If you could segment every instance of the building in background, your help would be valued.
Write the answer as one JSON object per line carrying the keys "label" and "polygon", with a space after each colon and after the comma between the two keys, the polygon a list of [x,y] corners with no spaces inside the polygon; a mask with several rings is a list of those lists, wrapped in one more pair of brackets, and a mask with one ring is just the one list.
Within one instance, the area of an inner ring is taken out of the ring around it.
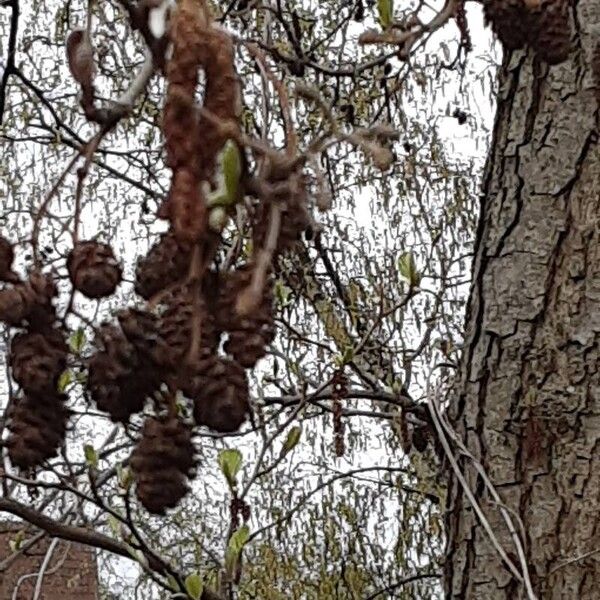
{"label": "building in background", "polygon": [[[0,600],[32,600],[42,567],[46,563],[43,574],[41,589],[37,600],[99,600],[99,593],[95,553],[93,549],[77,544],[60,540],[54,540],[46,535],[36,540],[39,531],[20,523],[10,522],[0,522]],[[20,540],[20,553],[14,553],[14,542]]]}

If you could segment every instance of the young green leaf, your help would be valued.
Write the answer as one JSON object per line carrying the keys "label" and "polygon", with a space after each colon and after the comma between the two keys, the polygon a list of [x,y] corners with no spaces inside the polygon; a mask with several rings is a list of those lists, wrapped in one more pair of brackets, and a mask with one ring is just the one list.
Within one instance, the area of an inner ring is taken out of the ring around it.
{"label": "young green leaf", "polygon": [[404,252],[398,259],[398,268],[401,276],[408,282],[411,287],[418,287],[421,281],[421,275],[418,270],[416,264],[413,254],[410,252]]}
{"label": "young green leaf", "polygon": [[84,447],[84,454],[86,462],[90,468],[96,469],[98,467],[99,459],[98,455],[96,451],[92,445],[86,444]]}
{"label": "young green leaf", "polygon": [[185,588],[188,595],[194,600],[200,600],[203,590],[203,583],[201,578],[199,574],[195,573],[188,576],[185,581]]}
{"label": "young green leaf", "polygon": [[292,290],[288,287],[279,279],[275,282],[274,293],[276,301],[278,306],[285,307],[288,303]]}
{"label": "young green leaf", "polygon": [[228,543],[228,547],[239,553],[247,542],[249,538],[250,533],[248,525],[243,525],[233,533]]}
{"label": "young green leaf", "polygon": [[169,574],[168,573],[167,578],[167,579],[169,586],[171,590],[172,591],[176,593],[181,591],[179,584],[173,575]]}
{"label": "young green leaf", "polygon": [[24,530],[19,530],[13,539],[9,540],[9,546],[12,552],[16,552],[20,550],[22,544],[25,538],[25,534]]}
{"label": "young green leaf", "polygon": [[118,483],[121,489],[126,492],[130,487],[133,482],[133,476],[130,468],[126,466],[124,468],[121,464],[117,464],[117,477]]}
{"label": "young green leaf", "polygon": [[282,454],[286,454],[290,452],[299,442],[301,435],[301,426],[294,426],[288,431],[287,436],[282,447]]}
{"label": "young green leaf", "polygon": [[219,466],[229,485],[233,487],[236,482],[236,477],[242,465],[242,456],[239,450],[235,449],[225,449],[220,452],[218,458]]}
{"label": "young green leaf", "polygon": [[142,550],[135,548],[129,544],[126,544],[126,549],[130,556],[140,564],[146,567],[148,566],[148,560],[142,551]]}
{"label": "young green leaf", "polygon": [[242,171],[242,156],[239,148],[236,142],[229,138],[225,143],[217,159],[217,174],[218,186],[216,190],[209,193],[206,202],[208,207],[222,206],[225,207],[232,206],[240,199],[239,182]]}
{"label": "young green leaf", "polygon": [[382,27],[386,29],[392,25],[393,19],[393,0],[377,0],[377,5],[379,21]]}
{"label": "young green leaf", "polygon": [[233,533],[229,541],[225,554],[225,568],[228,575],[230,577],[234,574],[243,548],[247,542],[249,537],[249,529],[247,525],[244,525]]}
{"label": "young green leaf", "polygon": [[63,371],[60,376],[57,385],[57,389],[59,393],[64,393],[66,389],[73,380],[73,372],[69,369]]}
{"label": "young green leaf", "polygon": [[71,351],[76,354],[80,353],[85,343],[86,339],[85,333],[83,328],[79,328],[72,333],[68,340]]}
{"label": "young green leaf", "polygon": [[114,536],[119,537],[121,536],[121,531],[120,524],[118,520],[114,515],[110,514],[109,514],[107,518],[108,519],[108,523]]}

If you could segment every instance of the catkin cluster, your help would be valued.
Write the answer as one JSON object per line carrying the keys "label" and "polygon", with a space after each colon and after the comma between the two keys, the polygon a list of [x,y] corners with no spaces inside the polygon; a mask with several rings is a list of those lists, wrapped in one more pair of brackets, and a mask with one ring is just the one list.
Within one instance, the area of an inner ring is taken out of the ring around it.
{"label": "catkin cluster", "polygon": [[[145,415],[140,437],[129,459],[138,498],[148,511],[160,514],[177,504],[188,489],[188,479],[195,475],[194,427],[205,427],[221,434],[237,431],[247,418],[250,406],[248,372],[264,356],[275,335],[271,265],[279,253],[290,250],[310,223],[305,182],[298,169],[269,171],[253,189],[243,189],[248,176],[240,127],[240,84],[234,64],[234,43],[229,33],[214,25],[202,0],[183,0],[170,12],[164,66],[167,88],[162,120],[167,164],[172,173],[169,195],[156,216],[168,220],[169,226],[145,255],[137,258],[134,287],[141,302],[118,311],[112,321],[97,326],[91,352],[85,352],[87,397],[114,421],[127,425],[134,415]],[[71,360],[64,330],[52,305],[57,292],[54,277],[35,270],[23,281],[13,270],[13,246],[0,238],[0,319],[15,329],[10,352],[12,374],[22,393],[12,400],[9,416],[8,454],[17,468],[34,468],[55,454],[64,440],[69,414],[59,380]],[[235,142],[245,169],[239,173],[240,198],[245,196],[253,252],[248,258],[223,263],[222,234],[209,226],[209,195],[224,184],[218,157],[229,141]],[[76,242],[64,265],[73,289],[92,300],[112,296],[122,280],[122,269],[109,245],[91,240]],[[240,311],[240,299],[251,289],[253,301]],[[275,205],[280,211],[277,222],[272,219]],[[203,93],[197,88],[204,79]]]}

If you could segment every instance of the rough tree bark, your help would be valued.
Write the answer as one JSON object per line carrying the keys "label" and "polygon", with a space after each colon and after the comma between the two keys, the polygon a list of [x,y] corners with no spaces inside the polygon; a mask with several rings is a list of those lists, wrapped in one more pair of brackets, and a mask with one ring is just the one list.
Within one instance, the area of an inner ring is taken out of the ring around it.
{"label": "rough tree bark", "polygon": [[[600,149],[598,143],[598,113],[591,63],[595,44],[600,41],[600,0],[581,0],[573,6],[575,47],[569,62],[551,68],[520,52],[506,58],[501,70],[496,124],[484,182],[459,393],[449,412],[451,420],[469,449],[483,464],[507,506],[518,514],[524,525],[527,561],[537,598],[583,599],[600,598],[600,189]],[[523,597],[523,589],[497,555],[455,478],[450,480],[447,517],[448,551],[445,579],[446,597],[490,600]],[[506,551],[515,558],[516,552],[498,509],[491,505],[481,480],[462,458],[469,482]]]}

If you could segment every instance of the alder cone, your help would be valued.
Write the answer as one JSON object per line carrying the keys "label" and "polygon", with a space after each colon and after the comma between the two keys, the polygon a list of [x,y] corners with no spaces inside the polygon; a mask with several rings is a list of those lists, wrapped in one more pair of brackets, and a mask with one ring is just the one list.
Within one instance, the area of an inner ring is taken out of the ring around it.
{"label": "alder cone", "polygon": [[0,274],[7,272],[11,270],[14,259],[14,252],[12,244],[8,240],[2,236],[0,236]]}
{"label": "alder cone", "polygon": [[59,378],[66,367],[66,361],[68,350],[62,335],[58,330],[48,330],[44,334],[33,332],[17,334],[12,340],[9,361],[13,377],[26,393],[33,394],[55,394]]}
{"label": "alder cone", "polygon": [[252,368],[266,353],[266,346],[272,342],[275,332],[273,317],[272,290],[270,285],[266,285],[259,305],[250,316],[242,316],[237,313],[236,306],[239,297],[250,284],[252,279],[252,270],[248,267],[242,267],[235,271],[224,274],[222,278],[219,297],[216,310],[216,318],[219,328],[229,333],[229,338],[224,345],[224,350],[231,355],[241,365],[246,368]]}
{"label": "alder cone", "polygon": [[188,490],[187,480],[191,475],[195,463],[194,458],[195,451],[192,441],[192,429],[175,417],[152,417],[145,421],[141,438],[131,455],[130,464],[136,483],[136,495],[144,507],[150,512],[156,514],[164,514],[166,509],[175,507]]}
{"label": "alder cone", "polygon": [[14,251],[13,246],[7,239],[0,235],[0,281],[3,281],[13,283],[17,283],[19,280],[18,276],[12,271],[12,265],[14,261]]}
{"label": "alder cone", "polygon": [[155,367],[140,355],[133,344],[129,342],[118,328],[113,326],[105,326],[100,335],[104,349],[96,352],[89,360],[87,387],[98,409],[109,414],[113,422],[127,422],[132,415],[143,410],[146,398],[154,392],[160,384],[160,376]]}
{"label": "alder cone", "polygon": [[[278,255],[293,248],[300,242],[303,233],[312,227],[313,222],[305,202],[305,194],[303,189],[299,194],[290,196],[287,201],[282,203],[280,230],[275,250]],[[253,229],[253,241],[256,248],[261,248],[265,246],[269,228],[269,217],[271,204],[262,202],[256,208]]]}
{"label": "alder cone", "polygon": [[167,233],[162,235],[160,239],[150,250],[146,256],[141,258],[137,263],[135,290],[141,297],[147,300],[166,287],[182,279],[185,275],[189,267],[190,258],[189,251],[180,245],[172,233]]}
{"label": "alder cone", "polygon": [[92,241],[83,241],[76,244],[67,258],[67,266],[72,285],[79,291],[89,298],[95,299],[109,296],[114,292],[122,277],[122,270],[115,258],[110,245]]}
{"label": "alder cone", "polygon": [[531,43],[534,50],[541,59],[552,65],[561,63],[567,59],[571,51],[571,31],[569,19],[569,0],[542,0],[539,8],[532,11],[532,18],[534,22],[534,29],[537,34]]}
{"label": "alder cone", "polygon": [[182,286],[171,294],[160,320],[159,334],[165,345],[169,350],[171,363],[174,367],[184,359],[190,350],[199,354],[215,352],[219,341],[219,333],[215,325],[214,318],[208,309],[205,300],[199,291],[189,286]]}
{"label": "alder cone", "polygon": [[416,427],[412,434],[412,445],[418,452],[423,453],[427,449],[431,432],[429,426],[423,426],[421,427]]}
{"label": "alder cone", "polygon": [[523,48],[528,42],[532,33],[531,28],[531,16],[523,0],[491,0],[484,4],[484,15],[487,22],[491,23],[492,29],[502,43],[505,48],[512,50]]}
{"label": "alder cone", "polygon": [[202,359],[193,367],[181,374],[180,381],[180,388],[183,393],[194,402],[194,418],[197,424],[205,426],[219,433],[229,433],[237,431],[244,422],[249,408],[248,395],[248,382],[244,368],[234,361],[213,356]]}
{"label": "alder cone", "polygon": [[51,299],[57,294],[57,289],[52,276],[43,274],[38,271],[31,273],[28,280],[0,290],[0,320],[8,325],[17,327],[26,324],[33,330],[41,330],[51,325],[55,318],[55,314]]}
{"label": "alder cone", "polygon": [[133,308],[131,308],[118,313],[117,317],[124,335],[140,354],[140,355],[152,360],[153,353],[157,351],[156,348],[160,341],[158,336],[159,318],[151,312]]}
{"label": "alder cone", "polygon": [[64,405],[65,395],[51,395],[46,397],[23,396],[15,399],[8,410],[6,415],[8,422],[9,435],[5,444],[8,450],[8,455],[12,464],[24,471],[40,465],[45,461],[57,455],[58,449],[65,439],[67,423],[71,413]]}
{"label": "alder cone", "polygon": [[236,328],[230,331],[228,340],[224,345],[224,350],[233,356],[240,365],[246,368],[252,368],[258,360],[266,355],[266,346],[271,343],[274,338],[275,330],[273,320],[271,303],[269,299],[268,303],[264,303],[249,317],[238,318],[236,322]]}

